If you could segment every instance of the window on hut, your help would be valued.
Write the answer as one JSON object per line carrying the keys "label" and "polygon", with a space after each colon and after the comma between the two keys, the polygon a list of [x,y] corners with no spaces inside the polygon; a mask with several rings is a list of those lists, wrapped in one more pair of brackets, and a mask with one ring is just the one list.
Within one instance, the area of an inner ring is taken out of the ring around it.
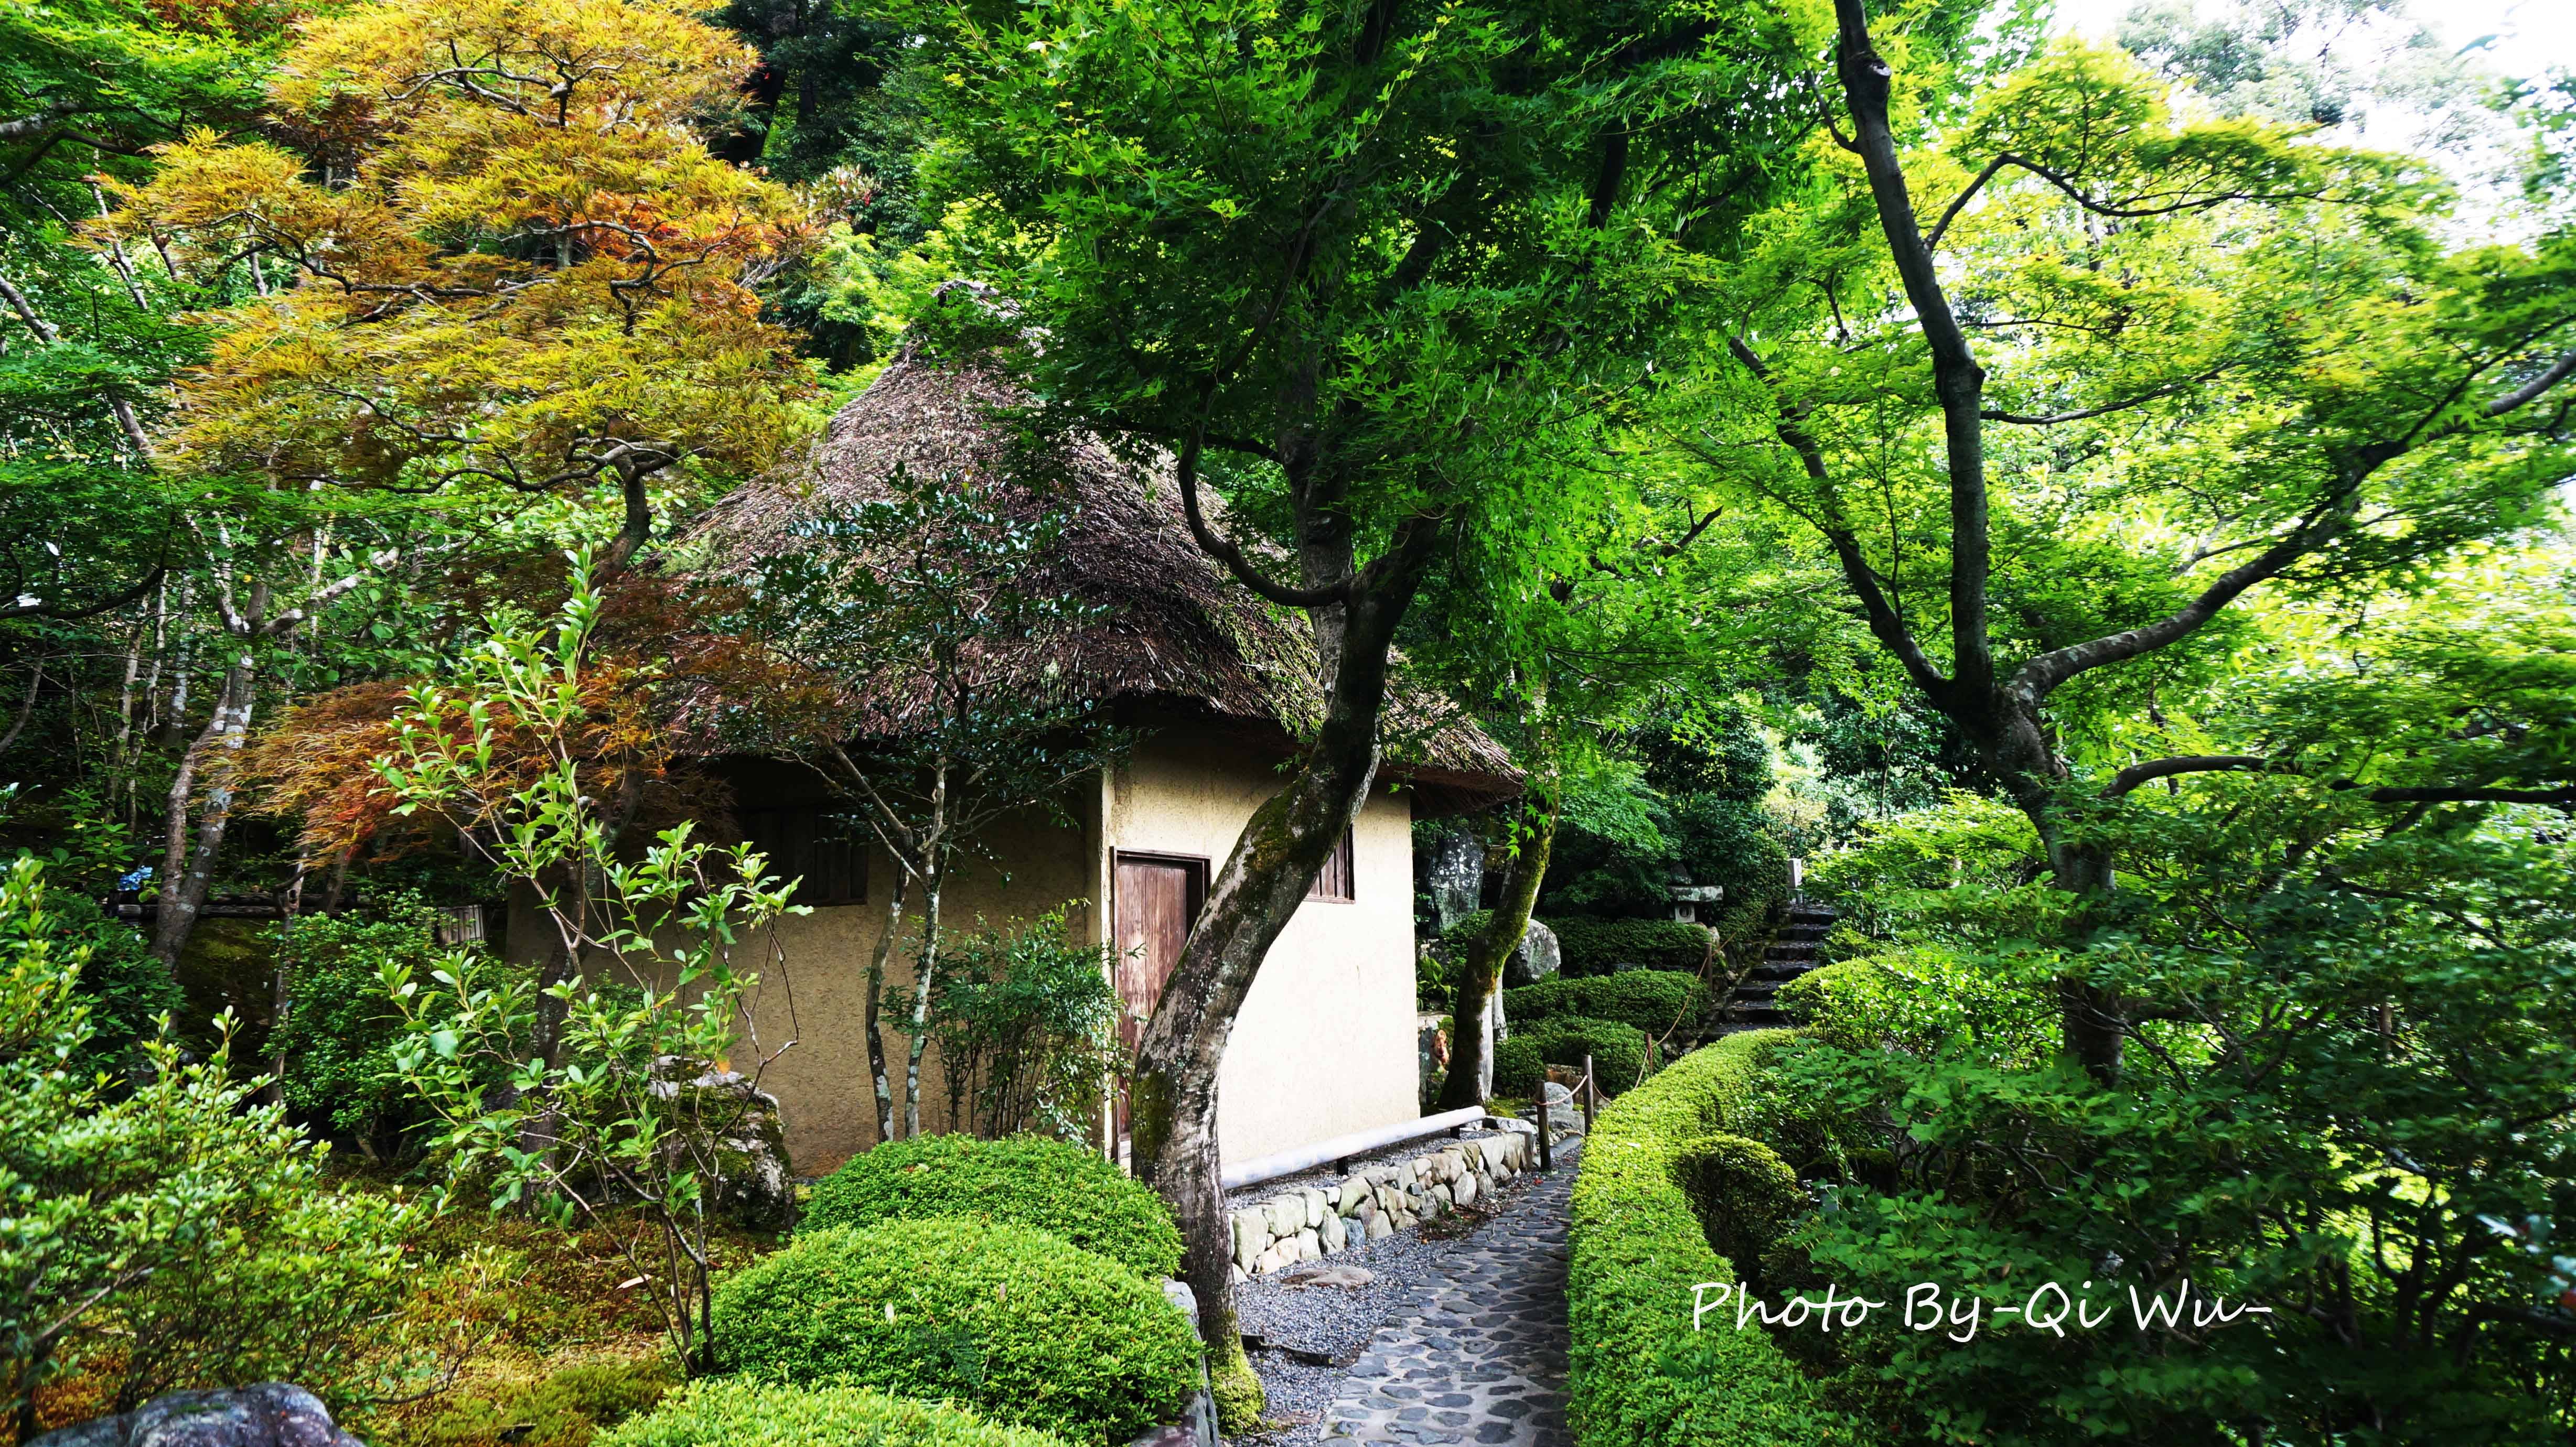
{"label": "window on hut", "polygon": [[1351,831],[1347,826],[1333,851],[1321,868],[1309,892],[1309,899],[1348,901],[1355,899],[1353,839]]}
{"label": "window on hut", "polygon": [[736,811],[749,843],[768,858],[767,873],[782,879],[801,879],[792,901],[813,906],[865,903],[865,850],[838,818],[817,806],[743,809]]}

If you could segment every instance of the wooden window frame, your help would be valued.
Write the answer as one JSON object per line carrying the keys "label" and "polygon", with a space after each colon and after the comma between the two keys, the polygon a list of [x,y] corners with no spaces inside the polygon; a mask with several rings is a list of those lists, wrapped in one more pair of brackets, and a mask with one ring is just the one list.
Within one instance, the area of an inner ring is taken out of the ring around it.
{"label": "wooden window frame", "polygon": [[[1306,898],[1311,901],[1334,903],[1352,903],[1356,901],[1356,853],[1353,827],[1346,826],[1334,851],[1326,860],[1311,884]],[[1345,893],[1325,893],[1327,881],[1334,872],[1337,861]]]}
{"label": "wooden window frame", "polygon": [[[830,811],[819,805],[771,805],[736,809],[746,840],[769,855],[768,872],[780,879],[801,879],[795,902],[826,908],[860,906],[870,902],[869,842],[862,834],[829,841],[851,850],[848,893],[825,897],[808,891],[817,883],[816,850],[827,827],[823,816]],[[800,814],[810,816],[810,824],[804,835],[804,858],[782,857],[795,849],[792,837],[763,842],[751,822],[757,816],[776,818]]]}

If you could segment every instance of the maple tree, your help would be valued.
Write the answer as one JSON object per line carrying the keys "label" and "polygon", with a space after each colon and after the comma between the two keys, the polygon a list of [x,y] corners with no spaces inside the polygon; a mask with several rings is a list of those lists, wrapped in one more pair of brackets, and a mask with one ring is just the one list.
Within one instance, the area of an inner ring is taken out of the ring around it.
{"label": "maple tree", "polygon": [[163,149],[157,175],[124,191],[123,216],[171,237],[185,262],[266,264],[260,295],[220,314],[225,333],[180,387],[164,447],[172,465],[204,473],[247,473],[289,486],[547,494],[613,486],[623,521],[600,557],[604,575],[621,571],[653,535],[655,480],[685,465],[741,474],[769,465],[799,428],[796,404],[808,385],[781,329],[761,321],[752,286],[802,239],[803,208],[785,188],[714,158],[702,139],[725,124],[754,53],[675,5],[648,0],[419,0],[359,9],[313,23],[286,56],[268,94],[275,123],[299,145],[223,141],[202,131]]}

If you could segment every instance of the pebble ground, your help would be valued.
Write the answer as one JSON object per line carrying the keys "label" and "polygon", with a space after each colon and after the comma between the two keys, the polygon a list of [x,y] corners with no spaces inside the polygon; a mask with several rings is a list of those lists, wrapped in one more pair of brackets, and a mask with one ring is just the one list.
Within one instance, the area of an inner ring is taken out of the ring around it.
{"label": "pebble ground", "polygon": [[1299,1287],[1267,1278],[1236,1286],[1246,1330],[1269,1345],[1252,1357],[1270,1397],[1270,1416],[1287,1424],[1280,1434],[1254,1440],[1286,1446],[1372,1444],[1562,1447],[1570,1440],[1564,1426],[1566,1208],[1581,1144],[1562,1141],[1555,1173],[1516,1180],[1496,1217],[1460,1238],[1428,1239],[1407,1231],[1331,1260],[1367,1267],[1379,1277],[1365,1288]]}

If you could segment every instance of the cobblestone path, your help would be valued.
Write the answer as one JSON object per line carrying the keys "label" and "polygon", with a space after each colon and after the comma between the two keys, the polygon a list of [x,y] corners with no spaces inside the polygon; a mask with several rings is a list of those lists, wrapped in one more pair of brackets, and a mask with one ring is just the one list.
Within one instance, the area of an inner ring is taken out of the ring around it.
{"label": "cobblestone path", "polygon": [[1571,1440],[1565,1428],[1567,1205],[1580,1151],[1560,1148],[1557,1169],[1520,1192],[1500,1216],[1454,1244],[1443,1263],[1372,1337],[1326,1414],[1322,1440],[1438,1447],[1459,1444],[1563,1447]]}

